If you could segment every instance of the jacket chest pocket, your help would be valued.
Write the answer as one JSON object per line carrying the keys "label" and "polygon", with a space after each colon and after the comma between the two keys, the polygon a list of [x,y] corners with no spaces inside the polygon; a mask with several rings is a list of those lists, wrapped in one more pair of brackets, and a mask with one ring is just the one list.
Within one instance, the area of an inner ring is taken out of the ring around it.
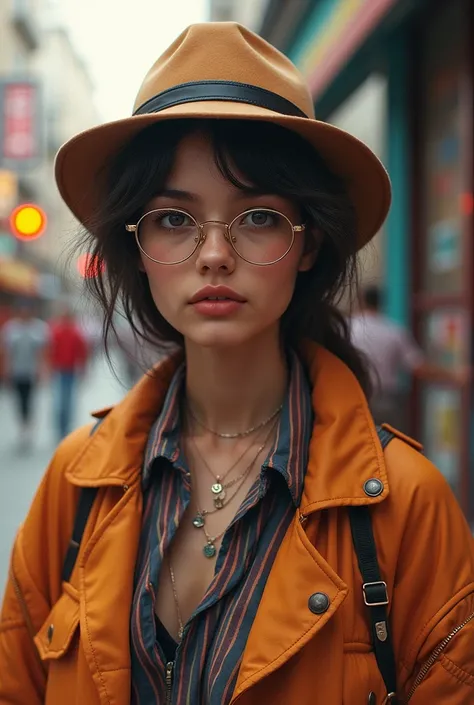
{"label": "jacket chest pocket", "polygon": [[47,618],[35,638],[35,643],[42,659],[46,661],[53,661],[61,658],[72,648],[73,642],[79,626],[79,601],[72,595],[72,590],[69,585],[52,608]]}

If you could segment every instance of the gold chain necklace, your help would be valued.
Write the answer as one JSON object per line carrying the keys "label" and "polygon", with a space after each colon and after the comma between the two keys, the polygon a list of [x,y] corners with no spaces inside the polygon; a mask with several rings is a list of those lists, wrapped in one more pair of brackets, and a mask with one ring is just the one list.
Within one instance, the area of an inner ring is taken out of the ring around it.
{"label": "gold chain necklace", "polygon": [[[253,444],[253,441],[223,475],[215,475],[192,437],[188,436],[189,440],[203,464],[215,481],[211,486],[211,490],[213,497],[214,506],[216,510],[222,509],[229,502],[225,502],[227,491],[241,480],[247,476],[248,472],[248,467],[239,475],[226,483],[224,481],[227,476],[241,461],[250,450]],[[265,443],[268,442],[266,438]]]}
{"label": "gold chain necklace", "polygon": [[183,636],[184,631],[184,627],[180,609],[176,586],[176,582],[174,572],[171,561],[168,554],[168,563],[170,576],[171,578],[172,588],[175,605],[178,622],[178,639],[181,640]]}
{"label": "gold chain necklace", "polygon": [[194,413],[189,405],[187,407],[187,411],[196,423],[214,435],[226,439],[233,439],[247,436],[269,424],[283,408],[283,404],[281,404],[270,416],[263,421],[245,431],[236,433],[222,433],[210,428],[201,420]]}
{"label": "gold chain necklace", "polygon": [[[211,537],[207,531],[205,524],[207,515],[215,513],[217,509],[208,511],[200,509],[196,489],[195,492],[197,511],[197,515],[192,519],[193,526],[197,529],[202,529],[206,538],[206,544],[203,548],[203,553],[206,558],[213,558],[216,554],[216,549],[215,542],[225,534],[227,527],[218,535]],[[236,496],[250,473],[262,450],[264,449],[276,427],[277,422],[275,422],[249,465],[246,469],[245,474],[235,491],[225,504],[227,504]]]}
{"label": "gold chain necklace", "polygon": [[232,472],[247,454],[255,441],[251,441],[251,442],[244,451],[230,467],[223,475],[216,475],[211,469],[199,449],[195,440],[188,434],[188,441],[193,445],[194,449],[202,461],[204,466],[206,469],[214,479],[211,489],[212,493],[218,497],[214,496],[214,505],[217,509],[221,509],[223,505],[219,501],[219,495],[223,490],[232,487],[239,478],[228,482],[229,483],[224,483],[225,478]]}

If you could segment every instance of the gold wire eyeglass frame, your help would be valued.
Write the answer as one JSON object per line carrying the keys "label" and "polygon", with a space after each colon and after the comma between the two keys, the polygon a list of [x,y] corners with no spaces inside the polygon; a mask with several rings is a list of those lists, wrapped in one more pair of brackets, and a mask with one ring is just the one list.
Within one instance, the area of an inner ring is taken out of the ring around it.
{"label": "gold wire eyeglass frame", "polygon": [[[206,240],[206,234],[204,231],[204,226],[210,224],[224,225],[225,229],[224,236],[238,257],[250,264],[257,266],[267,266],[275,264],[285,258],[292,248],[295,240],[295,233],[300,232],[304,232],[306,227],[304,224],[298,225],[294,225],[286,215],[277,210],[268,208],[254,208],[246,210],[239,214],[229,223],[217,220],[208,220],[200,223],[188,212],[184,210],[176,208],[163,208],[161,209],[154,209],[142,215],[136,224],[126,224],[125,229],[127,232],[134,233],[136,242],[140,250],[146,257],[152,261],[165,266],[179,264],[184,262],[193,256],[196,251]],[[292,237],[291,242],[285,253],[278,258],[270,262],[261,263],[257,263],[247,259],[240,254],[235,245],[236,238],[231,235],[231,228],[238,219],[254,212],[259,213],[263,212],[270,213],[280,216],[287,221],[292,231]],[[199,232],[194,239],[196,244],[191,253],[185,257],[179,260],[171,262],[164,262],[151,257],[142,247],[138,237],[140,223],[148,216],[154,213],[170,213],[170,212],[184,215],[192,219],[198,228]]]}

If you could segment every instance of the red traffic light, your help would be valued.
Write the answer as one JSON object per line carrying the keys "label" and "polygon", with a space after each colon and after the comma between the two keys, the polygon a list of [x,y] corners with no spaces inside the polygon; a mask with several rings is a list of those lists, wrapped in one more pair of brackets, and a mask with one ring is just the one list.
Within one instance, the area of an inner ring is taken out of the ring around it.
{"label": "red traffic light", "polygon": [[45,211],[36,204],[27,203],[17,206],[12,212],[9,219],[11,231],[15,237],[24,241],[30,241],[38,238],[45,232],[47,224],[47,217]]}

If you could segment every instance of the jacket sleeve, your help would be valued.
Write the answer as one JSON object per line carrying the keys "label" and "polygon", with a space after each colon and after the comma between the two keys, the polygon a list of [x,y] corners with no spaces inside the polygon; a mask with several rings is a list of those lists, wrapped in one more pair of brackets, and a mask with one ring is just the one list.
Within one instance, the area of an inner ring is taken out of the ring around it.
{"label": "jacket sleeve", "polygon": [[391,622],[399,674],[398,688],[401,702],[413,705],[474,705],[474,546],[473,537],[456,499],[442,475],[423,456],[399,441],[394,441],[386,452],[387,465],[394,490],[391,502],[405,507],[403,529],[399,535],[395,529],[392,535],[397,546],[398,558],[393,590]]}
{"label": "jacket sleeve", "polygon": [[40,658],[33,639],[47,618],[52,606],[61,595],[61,576],[62,564],[71,534],[78,494],[77,489],[65,480],[64,471],[72,457],[84,442],[91,428],[83,428],[73,433],[61,443],[37,491],[28,514],[17,535],[12,551],[9,572],[0,617],[0,705],[41,705],[44,701],[47,676],[47,666]]}

